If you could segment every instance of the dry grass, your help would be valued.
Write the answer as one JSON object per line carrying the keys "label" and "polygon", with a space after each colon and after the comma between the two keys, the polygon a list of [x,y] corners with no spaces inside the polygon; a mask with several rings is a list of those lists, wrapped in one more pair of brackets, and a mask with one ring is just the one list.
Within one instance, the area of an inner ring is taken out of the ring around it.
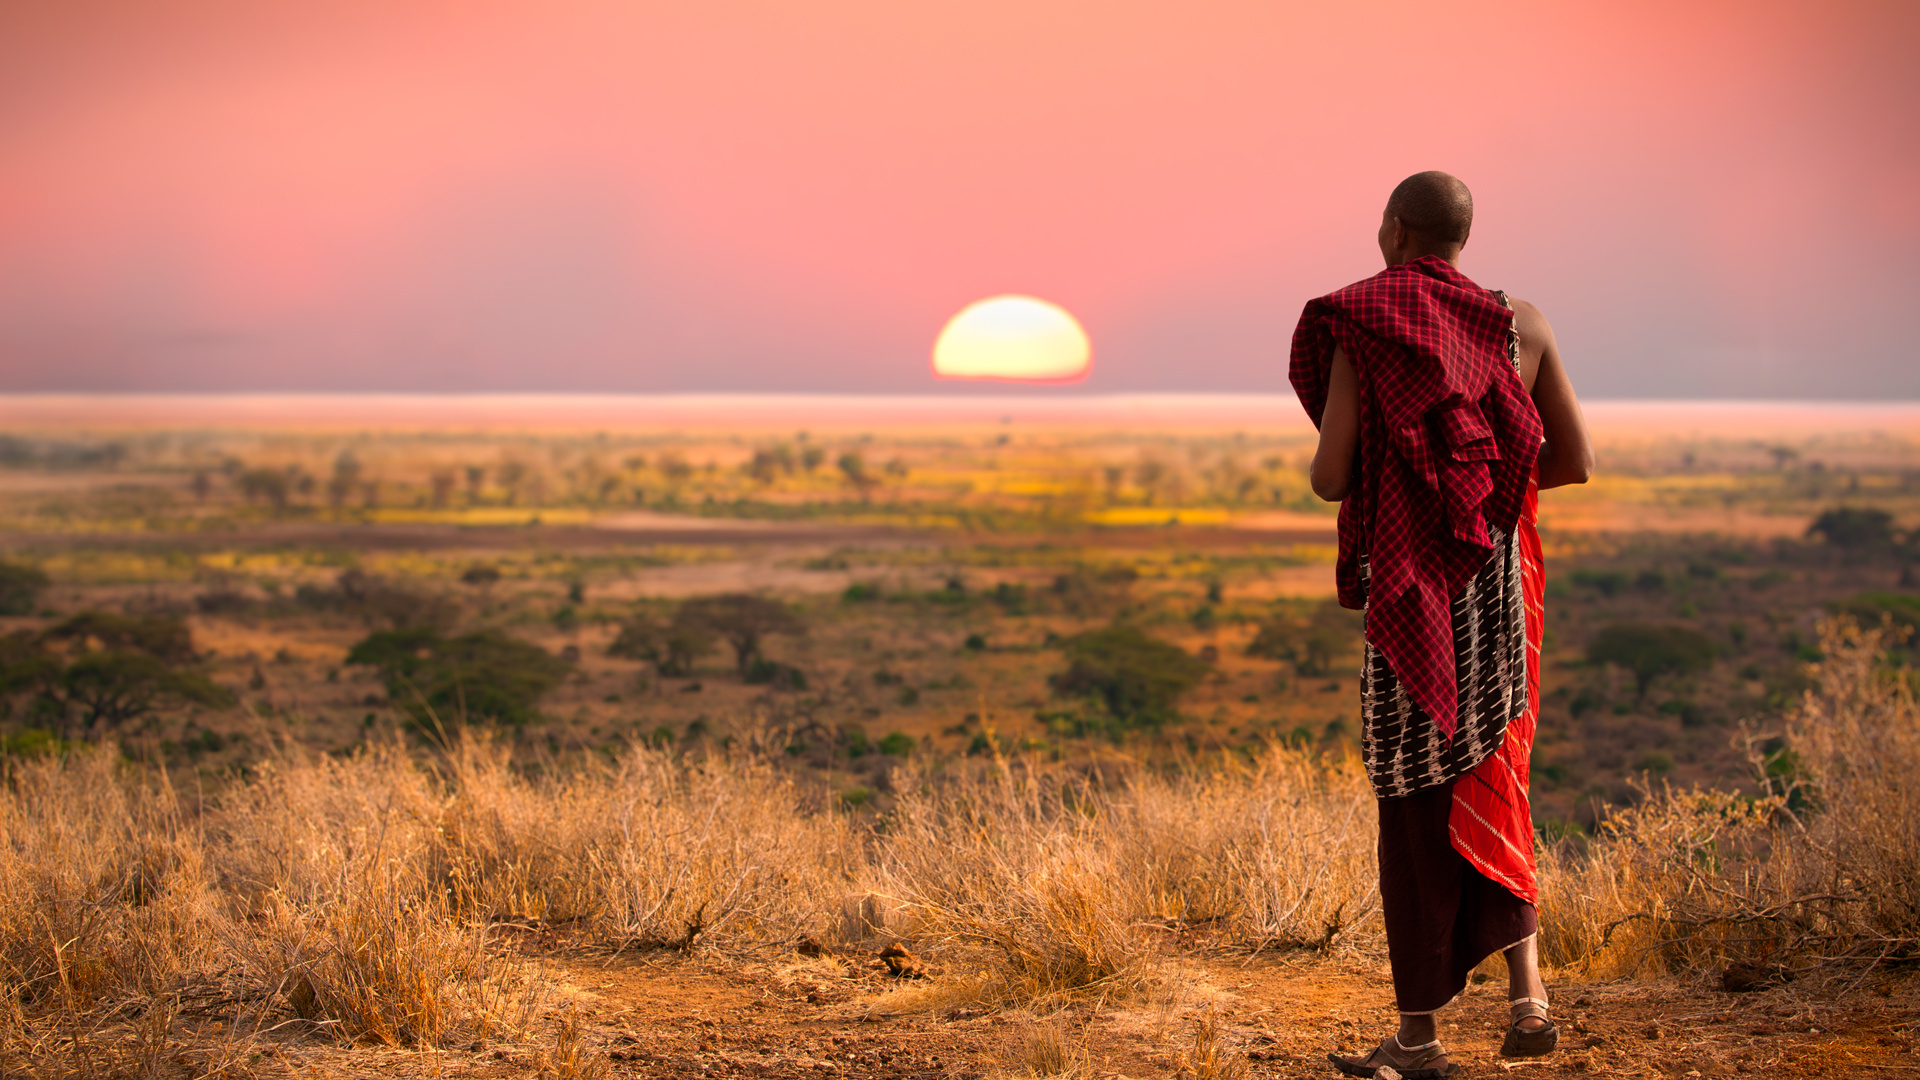
{"label": "dry grass", "polygon": [[1815,668],[1816,684],[1787,720],[1787,748],[1757,797],[1706,791],[1656,791],[1638,806],[1613,811],[1597,840],[1583,852],[1548,851],[1543,862],[1542,959],[1551,966],[1574,966],[1594,975],[1715,970],[1731,961],[1749,966],[1760,978],[1782,978],[1815,970],[1846,969],[1913,954],[1920,943],[1920,741],[1920,718],[1909,672],[1884,665],[1892,628],[1863,629],[1843,621],[1824,628],[1824,661]]}
{"label": "dry grass", "polygon": [[1193,1032],[1190,1046],[1176,1055],[1176,1076],[1184,1080],[1247,1080],[1251,1075],[1251,1066],[1244,1052],[1230,1045],[1227,1033],[1214,1010],[1210,1008],[1193,1020]]}
{"label": "dry grass", "polygon": [[1066,994],[1133,994],[1157,978],[1157,958],[1176,939],[1197,929],[1244,944],[1323,943],[1364,916],[1371,893],[1372,800],[1355,762],[1324,763],[1276,744],[1251,761],[1231,758],[1176,774],[1139,771],[1119,780],[1026,762],[999,761],[991,772],[964,778],[922,777],[906,791],[872,859],[876,889],[897,902],[896,916],[908,934],[935,941],[985,975],[978,993],[1003,1005],[1044,1002]]}
{"label": "dry grass", "polygon": [[1002,1076],[1014,1080],[1041,1080],[1045,1078],[1074,1078],[1089,1075],[1090,1059],[1085,1043],[1076,1044],[1062,1020],[1057,1017],[1049,1020],[1030,1019],[1017,1025],[1005,1043],[1001,1055],[1007,1067]]}
{"label": "dry grass", "polygon": [[[530,932],[592,948],[752,949],[814,939],[847,947],[903,938],[935,977],[909,982],[878,1010],[945,1010],[963,1002],[1014,1008],[1165,992],[1172,952],[1198,943],[1242,949],[1376,944],[1372,797],[1357,764],[1280,747],[1169,770],[1090,771],[1032,759],[997,760],[984,769],[900,773],[898,810],[882,819],[851,817],[755,753],[679,758],[637,746],[617,760],[534,776],[510,768],[499,747],[472,739],[430,764],[394,748],[345,759],[287,758],[207,798],[178,793],[165,776],[98,753],[9,763],[0,795],[0,1072],[54,1076],[225,1074],[271,1041],[294,1037],[394,1046],[438,1046],[544,1030],[548,1001],[510,945]],[[1543,949],[1547,963],[1602,974],[1639,970],[1699,971],[1740,959],[1783,974],[1860,966],[1914,954],[1920,909],[1920,718],[1906,674],[1885,668],[1886,631],[1830,630],[1820,684],[1791,718],[1798,766],[1760,797],[1662,790],[1617,813],[1584,851],[1553,849],[1543,857]],[[552,1075],[592,1076],[602,1067],[568,1017],[547,1056]],[[1194,1076],[1236,1076],[1225,1042],[1201,1029],[1184,1061]],[[1069,1075],[1077,1059],[1037,1049],[1019,1054],[1029,1075]]]}

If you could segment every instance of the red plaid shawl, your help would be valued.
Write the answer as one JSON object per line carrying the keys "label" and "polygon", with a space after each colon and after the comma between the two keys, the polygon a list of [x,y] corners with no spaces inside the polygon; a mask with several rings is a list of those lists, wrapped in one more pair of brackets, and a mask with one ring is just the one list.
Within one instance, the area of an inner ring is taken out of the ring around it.
{"label": "red plaid shawl", "polygon": [[[1337,344],[1355,366],[1360,385],[1361,431],[1352,492],[1339,511],[1337,579],[1342,606],[1367,609],[1367,637],[1385,656],[1402,685],[1449,739],[1456,728],[1456,680],[1450,604],[1490,557],[1487,527],[1513,532],[1543,437],[1538,413],[1507,355],[1512,313],[1497,294],[1481,288],[1443,259],[1430,256],[1399,265],[1307,304],[1293,338],[1290,377],[1297,394],[1317,426],[1325,409],[1332,355]],[[1371,599],[1360,575],[1361,559],[1369,559]]]}

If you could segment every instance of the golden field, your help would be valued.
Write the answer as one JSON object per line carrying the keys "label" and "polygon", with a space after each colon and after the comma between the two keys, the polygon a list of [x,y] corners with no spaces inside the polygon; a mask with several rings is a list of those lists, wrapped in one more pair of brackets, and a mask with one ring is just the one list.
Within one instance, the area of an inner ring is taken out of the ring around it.
{"label": "golden field", "polygon": [[[1380,1023],[1382,944],[1371,898],[1372,801],[1353,758],[1358,622],[1331,604],[1332,516],[1306,489],[1311,431],[1270,402],[940,403],[386,402],[356,415],[345,403],[0,401],[0,553],[28,598],[0,620],[9,645],[0,952],[0,1071],[30,1075],[970,1075],[1293,1075]],[[1551,585],[1542,728],[1534,765],[1549,984],[1576,1005],[1585,1037],[1534,1072],[1700,1066],[1837,1070],[1861,1054],[1901,1061],[1920,849],[1910,777],[1919,757],[1906,639],[1916,608],[1908,527],[1920,519],[1920,411],[1595,408],[1602,474],[1591,486],[1542,498]],[[95,668],[168,626],[185,634],[140,701],[103,703]],[[1642,1033],[1673,1016],[1787,1008],[1818,1020],[1732,1041],[1689,1020],[1695,1051]],[[1680,633],[1684,662],[1608,648],[1650,629]],[[1725,976],[1758,992],[1707,1004]],[[1479,1037],[1463,1012],[1449,1045]]]}

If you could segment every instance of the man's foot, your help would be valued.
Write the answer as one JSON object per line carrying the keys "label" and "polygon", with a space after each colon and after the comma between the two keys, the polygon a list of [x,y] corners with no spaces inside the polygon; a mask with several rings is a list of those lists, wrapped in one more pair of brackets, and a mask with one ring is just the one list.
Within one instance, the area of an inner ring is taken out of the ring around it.
{"label": "man's foot", "polygon": [[1547,1055],[1556,1049],[1559,1035],[1558,1028],[1549,1017],[1546,1001],[1540,998],[1524,997],[1511,1001],[1512,1020],[1500,1050],[1501,1055],[1507,1057],[1535,1057]]}
{"label": "man's foot", "polygon": [[1370,1078],[1377,1076],[1384,1067],[1389,1067],[1404,1080],[1441,1080],[1458,1072],[1458,1066],[1451,1063],[1438,1040],[1409,1048],[1402,1046],[1396,1036],[1390,1036],[1364,1059],[1328,1054],[1329,1060],[1343,1075]]}

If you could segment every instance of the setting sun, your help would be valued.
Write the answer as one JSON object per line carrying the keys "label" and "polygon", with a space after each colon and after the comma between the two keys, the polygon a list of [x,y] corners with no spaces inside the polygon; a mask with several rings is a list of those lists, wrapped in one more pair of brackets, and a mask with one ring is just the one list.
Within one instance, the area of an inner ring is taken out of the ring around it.
{"label": "setting sun", "polygon": [[1027,382],[1076,382],[1084,379],[1090,368],[1092,353],[1089,338],[1072,315],[1057,305],[1030,296],[1002,295],[978,301],[964,308],[949,321],[934,344],[932,363],[936,376],[951,379],[985,379]]}

